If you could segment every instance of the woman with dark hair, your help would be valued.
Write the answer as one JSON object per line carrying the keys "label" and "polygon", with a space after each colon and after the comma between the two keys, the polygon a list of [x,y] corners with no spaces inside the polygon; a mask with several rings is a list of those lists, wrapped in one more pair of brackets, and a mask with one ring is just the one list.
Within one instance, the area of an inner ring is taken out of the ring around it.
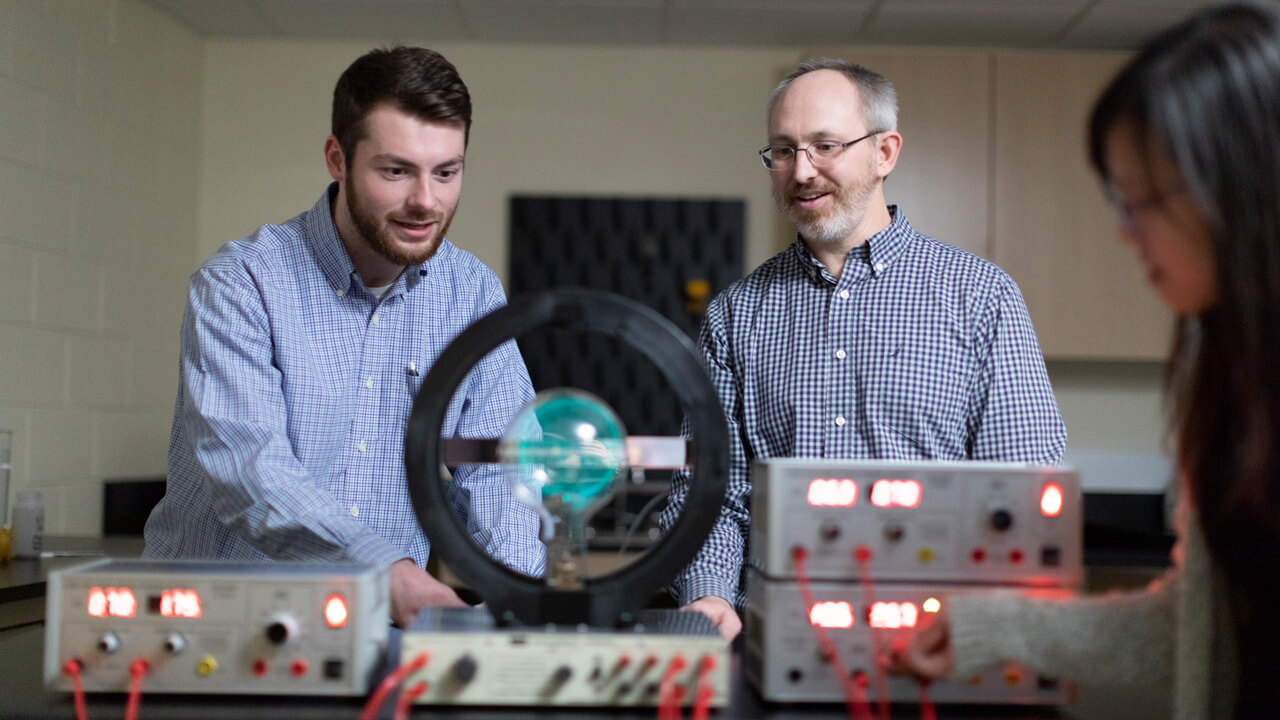
{"label": "woman with dark hair", "polygon": [[1000,659],[1015,660],[1043,673],[1094,685],[1169,688],[1175,718],[1270,717],[1280,713],[1280,565],[1280,386],[1273,363],[1280,359],[1280,15],[1274,7],[1235,4],[1208,8],[1152,39],[1114,79],[1095,105],[1088,128],[1091,159],[1121,217],[1121,238],[1136,250],[1156,291],[1179,318],[1166,381],[1179,474],[1186,488],[1178,517],[1180,537],[1173,570],[1143,592],[1063,601],[1035,600],[1005,593],[954,598],[936,622],[894,649],[885,660],[891,669],[927,678],[968,677]]}

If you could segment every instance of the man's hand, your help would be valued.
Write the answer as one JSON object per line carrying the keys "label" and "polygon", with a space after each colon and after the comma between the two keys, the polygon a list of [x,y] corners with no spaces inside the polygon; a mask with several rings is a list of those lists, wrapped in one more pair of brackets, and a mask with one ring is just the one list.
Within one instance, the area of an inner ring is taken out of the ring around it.
{"label": "man's hand", "polygon": [[944,609],[935,615],[932,623],[907,637],[899,638],[878,662],[887,671],[893,674],[909,675],[928,680],[939,680],[950,675],[954,667],[954,655],[950,640],[950,628],[949,617]]}
{"label": "man's hand", "polygon": [[437,580],[420,568],[408,557],[391,564],[390,571],[391,618],[398,627],[407,628],[420,609],[429,606],[454,607],[468,607],[451,588]]}
{"label": "man's hand", "polygon": [[723,598],[712,595],[708,595],[693,601],[680,609],[684,611],[698,611],[713,621],[721,634],[727,641],[732,641],[740,632],[742,628],[742,622],[731,603]]}

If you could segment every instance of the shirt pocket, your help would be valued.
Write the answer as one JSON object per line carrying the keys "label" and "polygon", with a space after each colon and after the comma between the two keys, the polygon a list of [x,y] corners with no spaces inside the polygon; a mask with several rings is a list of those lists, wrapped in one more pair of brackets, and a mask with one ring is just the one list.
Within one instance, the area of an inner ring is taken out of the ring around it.
{"label": "shirt pocket", "polygon": [[883,444],[883,455],[900,458],[957,459],[967,457],[968,419],[971,391],[979,367],[969,350],[960,343],[947,338],[927,337],[906,333],[891,333],[873,338],[862,369],[867,414]]}

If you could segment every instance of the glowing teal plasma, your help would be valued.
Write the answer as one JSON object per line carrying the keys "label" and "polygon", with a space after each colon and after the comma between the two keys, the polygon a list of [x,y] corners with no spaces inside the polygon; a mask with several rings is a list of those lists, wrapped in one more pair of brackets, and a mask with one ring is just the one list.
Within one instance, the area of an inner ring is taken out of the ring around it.
{"label": "glowing teal plasma", "polygon": [[613,495],[626,467],[625,430],[616,413],[598,397],[582,391],[561,388],[542,392],[516,416],[499,446],[499,460],[508,466],[508,475],[522,500],[529,502],[539,498],[548,505],[562,505],[575,514],[586,513],[600,506]]}

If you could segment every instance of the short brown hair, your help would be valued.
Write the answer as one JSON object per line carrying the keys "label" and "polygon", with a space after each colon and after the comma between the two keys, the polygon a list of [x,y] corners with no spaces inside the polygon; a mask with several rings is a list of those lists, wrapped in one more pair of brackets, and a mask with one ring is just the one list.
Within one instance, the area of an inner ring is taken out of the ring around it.
{"label": "short brown hair", "polygon": [[440,54],[425,48],[400,46],[388,49],[376,49],[360,57],[345,70],[336,84],[333,99],[331,132],[337,139],[350,166],[356,145],[367,136],[364,120],[375,107],[385,104],[425,121],[456,123],[464,127],[464,141],[469,139],[472,107],[469,92],[454,66]]}

